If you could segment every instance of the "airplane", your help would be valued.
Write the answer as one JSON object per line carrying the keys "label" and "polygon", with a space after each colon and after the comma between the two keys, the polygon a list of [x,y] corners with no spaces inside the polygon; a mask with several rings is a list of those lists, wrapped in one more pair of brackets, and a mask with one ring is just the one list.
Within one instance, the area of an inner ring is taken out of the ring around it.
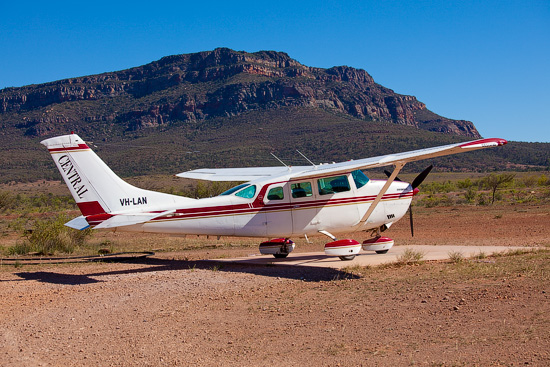
{"label": "airplane", "polygon": [[[73,133],[44,140],[40,143],[46,146],[79,208],[82,214],[65,225],[82,231],[86,228],[185,235],[203,235],[271,238],[259,245],[260,253],[284,259],[295,249],[295,243],[289,238],[324,235],[331,239],[324,247],[325,255],[336,256],[345,261],[351,260],[362,250],[385,254],[394,244],[393,240],[380,234],[405,215],[420,184],[431,170],[431,166],[418,175],[410,184],[399,180],[397,176],[406,163],[431,158],[505,145],[508,141],[497,138],[490,138],[337,163],[305,166],[285,166],[234,168],[197,169],[178,174],[176,176],[200,180],[245,182],[215,197],[197,199],[146,190],[130,185],[115,174],[90,148],[78,135]],[[388,180],[369,179],[362,170],[393,165],[393,172],[386,171]],[[355,232],[369,232],[371,236],[362,243],[352,239],[338,239],[334,234]]]}

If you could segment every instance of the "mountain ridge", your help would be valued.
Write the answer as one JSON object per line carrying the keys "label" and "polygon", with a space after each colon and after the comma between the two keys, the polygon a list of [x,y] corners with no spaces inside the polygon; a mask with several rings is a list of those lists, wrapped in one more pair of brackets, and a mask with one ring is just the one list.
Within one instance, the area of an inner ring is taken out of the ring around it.
{"label": "mountain ridge", "polygon": [[[315,162],[341,161],[430,147],[474,139],[479,136],[473,124],[444,118],[433,113],[413,96],[400,95],[379,84],[364,70],[339,65],[328,69],[304,66],[283,52],[265,51],[251,53],[218,49],[199,53],[168,56],[148,64],[125,70],[0,90],[0,182],[29,181],[59,178],[50,156],[39,143],[44,138],[76,132],[122,177],[151,174],[172,174],[195,168],[277,165],[270,153],[274,153],[288,164],[308,164],[304,161],[296,161],[296,148]],[[438,169],[447,171],[546,170],[550,168],[550,144],[509,142],[505,147],[449,157],[438,158],[432,161]],[[416,171],[424,168],[411,162],[404,169]]]}
{"label": "mountain ridge", "polygon": [[[283,52],[265,51],[250,53],[221,48],[212,51],[168,56],[144,65],[124,70],[62,80],[41,84],[0,90],[0,115],[23,114],[24,123],[15,124],[16,128],[23,129],[26,135],[43,136],[56,131],[56,126],[72,123],[78,125],[80,120],[117,124],[125,130],[138,130],[178,122],[193,122],[221,116],[234,116],[252,109],[264,109],[293,106],[304,106],[330,109],[364,120],[386,121],[422,129],[476,138],[481,136],[470,121],[447,119],[428,110],[425,105],[413,96],[397,94],[392,90],[376,83],[367,71],[346,66],[337,66],[327,69],[305,66]],[[115,111],[97,107],[94,115],[83,111],[56,111],[47,107],[70,102],[112,100],[117,98],[127,100],[126,107]],[[40,116],[32,113],[46,108]]]}

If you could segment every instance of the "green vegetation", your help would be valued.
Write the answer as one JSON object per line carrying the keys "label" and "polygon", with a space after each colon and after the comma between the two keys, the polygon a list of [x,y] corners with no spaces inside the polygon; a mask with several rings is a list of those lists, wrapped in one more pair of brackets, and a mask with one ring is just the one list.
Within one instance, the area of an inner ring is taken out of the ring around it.
{"label": "green vegetation", "polygon": [[54,195],[51,193],[41,194],[34,196],[30,196],[23,194],[14,194],[8,191],[0,191],[0,213],[20,213],[61,211],[62,210],[76,210],[77,206],[71,196],[65,196]]}
{"label": "green vegetation", "polygon": [[425,254],[424,252],[410,248],[406,248],[397,258],[396,265],[404,265],[421,264]]}
{"label": "green vegetation", "polygon": [[[218,118],[192,123],[170,125],[137,131],[123,131],[114,133],[109,130],[69,127],[60,133],[74,129],[114,171],[122,177],[161,174],[173,174],[196,168],[281,165],[270,155],[271,151],[289,165],[305,165],[309,164],[295,150],[299,150],[316,163],[356,159],[464,141],[464,138],[431,132],[385,122],[367,121],[341,115],[332,111],[306,107],[283,107],[272,110],[251,111],[238,116]],[[547,160],[550,155],[550,144],[534,144],[510,142],[507,146],[434,159],[429,162],[415,162],[406,165],[403,173],[420,171],[431,162],[441,172],[489,172],[504,171],[511,161],[516,171],[535,170],[543,171],[548,168]],[[0,164],[0,183],[17,182],[31,182],[41,180],[59,180],[60,176],[48,152],[40,143],[41,138],[17,135],[15,131],[0,136],[0,154],[4,158]],[[504,155],[511,149],[515,152],[512,156]]]}
{"label": "green vegetation", "polygon": [[458,251],[452,251],[448,253],[449,258],[452,263],[462,263],[464,260],[464,256],[462,252]]}
{"label": "green vegetation", "polygon": [[515,173],[506,172],[498,174],[494,172],[476,179],[433,181],[422,184],[420,188],[420,194],[415,204],[423,207],[445,206],[465,204],[490,205],[496,202],[508,203],[547,202],[550,198],[550,182],[545,174],[532,174],[519,176]]}
{"label": "green vegetation", "polygon": [[19,241],[16,245],[8,249],[8,254],[15,255],[34,253],[38,255],[52,255],[59,252],[64,253],[71,253],[80,246],[84,245],[86,238],[91,235],[91,229],[81,231],[77,231],[63,225],[68,221],[67,215],[60,215],[53,219],[39,219],[35,221],[31,230],[25,231],[23,240]]}
{"label": "green vegetation", "polygon": [[[157,240],[140,238],[130,244],[112,239],[97,239],[87,244],[91,231],[80,232],[64,226],[65,222],[79,214],[73,199],[66,195],[56,194],[46,191],[52,186],[44,185],[31,188],[27,185],[25,190],[37,192],[34,196],[20,192],[4,191],[17,186],[3,185],[3,191],[0,191],[0,235],[4,238],[19,238],[15,244],[6,242],[0,248],[0,253],[6,255],[32,253],[42,254],[63,253],[96,254],[100,251],[111,252],[120,251],[149,250],[161,247],[165,250],[192,250],[197,248],[246,247],[258,245],[255,240],[243,240],[237,245],[225,241],[214,244],[206,237],[182,241],[176,238],[166,240],[162,246],[158,245]],[[420,186],[421,192],[413,201],[413,205],[429,207],[433,206],[535,204],[550,202],[550,181],[546,174],[522,173],[514,174],[513,173],[471,174],[435,173],[428,178],[432,182],[426,182]],[[130,182],[144,188],[197,198],[214,196],[237,184],[229,182],[199,182],[158,175],[132,178]],[[493,187],[487,183],[491,177],[507,177],[512,178],[499,184],[494,193],[495,200],[492,204]],[[416,254],[408,254],[399,261],[405,263],[413,262]],[[493,219],[498,220],[502,218],[502,214],[496,213]],[[487,255],[480,253],[480,259]]]}

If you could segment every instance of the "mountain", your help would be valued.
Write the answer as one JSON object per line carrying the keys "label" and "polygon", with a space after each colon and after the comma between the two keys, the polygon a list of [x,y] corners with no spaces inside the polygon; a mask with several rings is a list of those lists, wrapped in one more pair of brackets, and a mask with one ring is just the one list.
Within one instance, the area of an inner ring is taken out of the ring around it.
{"label": "mountain", "polygon": [[[0,90],[0,182],[59,178],[51,159],[39,142],[45,138],[74,131],[87,141],[115,171],[123,176],[130,176],[154,173],[175,173],[202,167],[226,167],[280,164],[269,153],[274,153],[288,164],[307,164],[296,151],[296,148],[316,162],[347,160],[444,144],[478,138],[479,134],[471,122],[444,118],[430,111],[413,96],[400,95],[376,83],[366,71],[345,66],[324,69],[305,66],[281,52],[265,51],[250,53],[221,48],[211,51],[165,57],[146,65],[121,71],[68,79],[42,84]],[[466,170],[546,169],[549,164],[550,144],[524,143],[511,143],[501,149],[488,150],[433,160],[439,170]],[[408,164],[406,169],[417,170],[421,165]]]}
{"label": "mountain", "polygon": [[0,91],[2,122],[10,124],[32,136],[44,136],[64,131],[67,125],[86,131],[86,127],[93,124],[107,130],[132,131],[178,123],[188,123],[219,117],[235,116],[251,110],[263,110],[292,106],[321,108],[369,121],[386,121],[422,129],[476,138],[480,136],[474,125],[468,121],[446,119],[430,111],[413,96],[401,95],[376,83],[366,71],[345,66],[333,67],[329,69],[316,68],[303,65],[282,52],[264,51],[254,53],[238,52],[223,47],[212,51],[166,57],[146,65],[121,71],[63,80],[55,82],[18,88],[8,88]]}

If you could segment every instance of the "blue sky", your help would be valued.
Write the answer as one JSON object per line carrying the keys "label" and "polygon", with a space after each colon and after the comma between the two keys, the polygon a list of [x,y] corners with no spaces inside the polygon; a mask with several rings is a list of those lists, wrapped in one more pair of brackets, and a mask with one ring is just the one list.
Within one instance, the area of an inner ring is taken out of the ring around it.
{"label": "blue sky", "polygon": [[379,83],[399,93],[414,95],[431,110],[446,117],[473,121],[483,137],[501,137],[509,140],[550,142],[550,1],[527,0],[519,1],[383,1],[280,1],[263,3],[259,1],[159,1],[124,2],[110,1],[79,2],[75,1],[4,2],[0,7],[0,88],[33,84],[123,69],[144,64],[168,55],[195,52],[225,47],[252,52],[263,50],[284,51],[304,65],[326,68],[337,65],[346,65],[367,70]]}

